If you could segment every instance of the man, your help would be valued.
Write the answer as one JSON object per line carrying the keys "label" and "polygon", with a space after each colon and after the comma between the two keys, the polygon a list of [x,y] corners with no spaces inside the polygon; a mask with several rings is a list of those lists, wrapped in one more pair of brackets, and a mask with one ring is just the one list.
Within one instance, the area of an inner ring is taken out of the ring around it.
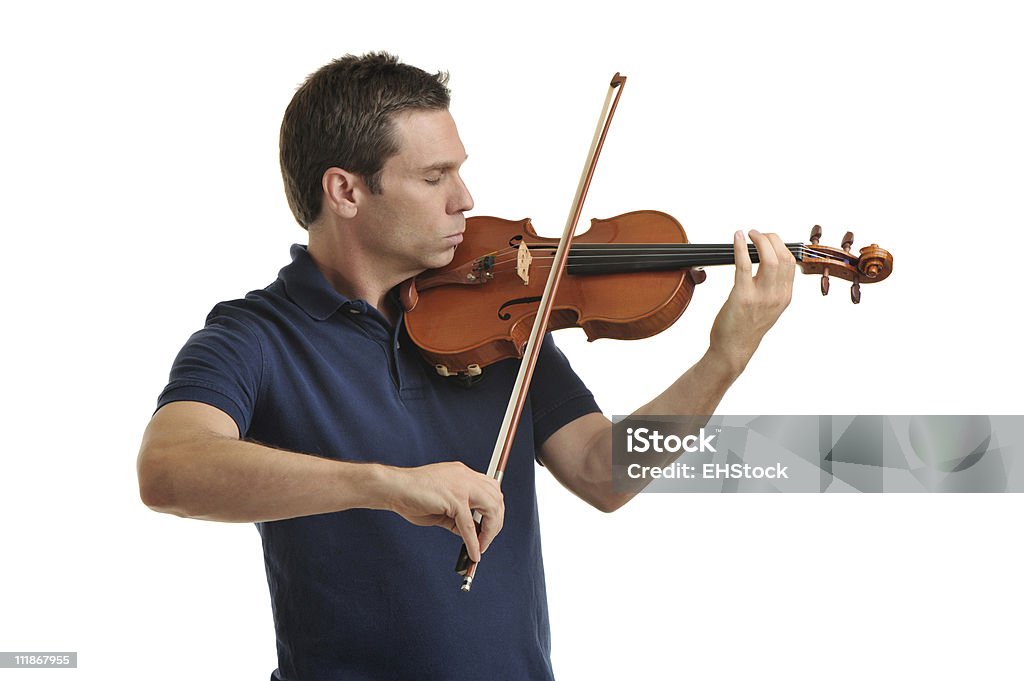
{"label": "man", "polygon": [[[511,360],[486,367],[483,381],[469,389],[439,376],[421,360],[405,334],[395,289],[404,279],[450,262],[474,202],[459,173],[467,155],[448,109],[446,81],[379,53],[336,60],[310,76],[288,106],[281,129],[281,163],[289,205],[309,236],[309,247],[292,246],[292,260],[270,287],[218,306],[180,352],[143,441],[138,464],[142,500],[155,510],[196,518],[256,523],[261,534],[277,632],[279,664],[271,679],[551,679],[549,632],[534,483],[534,457],[574,494],[603,511],[613,511],[630,498],[611,489],[610,423],[548,337],[510,459],[503,491],[484,474],[517,367]],[[776,236],[750,232],[762,262],[754,277],[742,233],[736,233],[737,282],[714,324],[707,354],[638,414],[710,414],[790,300],[794,259]],[[488,559],[470,597],[459,594],[451,572],[461,538],[474,561],[488,550]],[[483,515],[479,536],[473,522],[473,510]]]}

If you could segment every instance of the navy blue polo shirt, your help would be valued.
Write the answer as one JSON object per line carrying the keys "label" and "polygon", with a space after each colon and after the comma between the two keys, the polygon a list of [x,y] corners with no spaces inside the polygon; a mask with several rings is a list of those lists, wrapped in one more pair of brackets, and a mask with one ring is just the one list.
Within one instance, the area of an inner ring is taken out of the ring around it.
{"label": "navy blue polo shirt", "polygon": [[[414,526],[395,513],[360,509],[257,524],[262,540],[276,630],[279,664],[271,680],[332,681],[403,679],[458,681],[552,679],[549,625],[534,479],[534,457],[542,442],[564,425],[599,408],[549,336],[545,342],[503,482],[506,512],[504,528],[488,550],[470,594],[461,593],[454,565],[462,540],[445,529]],[[409,467],[456,460],[485,472],[519,364],[509,360],[485,368],[483,380],[469,389],[439,375],[422,359],[399,323],[395,329],[366,301],[345,299],[327,283],[302,245],[291,249],[292,261],[269,287],[214,307],[204,329],[193,335],[177,357],[158,406],[183,399],[219,407],[236,421],[241,437],[273,447],[343,460]]]}

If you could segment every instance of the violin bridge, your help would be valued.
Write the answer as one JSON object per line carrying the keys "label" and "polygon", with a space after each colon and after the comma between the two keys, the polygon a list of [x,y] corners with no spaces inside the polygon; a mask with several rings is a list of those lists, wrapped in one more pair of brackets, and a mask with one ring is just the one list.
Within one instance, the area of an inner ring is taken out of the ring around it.
{"label": "violin bridge", "polygon": [[517,258],[517,273],[525,285],[529,285],[529,272],[532,261],[532,256],[525,242],[521,242],[518,247]]}

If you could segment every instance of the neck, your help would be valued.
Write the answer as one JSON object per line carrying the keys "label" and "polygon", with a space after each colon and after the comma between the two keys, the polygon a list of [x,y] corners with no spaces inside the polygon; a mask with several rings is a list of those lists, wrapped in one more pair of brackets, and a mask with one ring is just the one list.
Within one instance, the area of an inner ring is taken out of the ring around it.
{"label": "neck", "polygon": [[391,289],[404,279],[394,276],[389,276],[373,265],[369,259],[362,257],[358,250],[350,247],[338,235],[337,230],[318,229],[310,231],[308,251],[318,269],[332,287],[340,294],[352,300],[364,300],[378,310],[390,323],[395,324],[398,312],[387,296]]}

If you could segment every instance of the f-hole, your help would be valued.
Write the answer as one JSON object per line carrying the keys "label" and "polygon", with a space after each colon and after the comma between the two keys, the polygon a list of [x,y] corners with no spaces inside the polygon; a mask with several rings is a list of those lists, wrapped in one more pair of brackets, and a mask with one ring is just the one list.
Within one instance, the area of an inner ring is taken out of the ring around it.
{"label": "f-hole", "polygon": [[498,318],[504,321],[508,321],[511,317],[511,313],[504,312],[505,309],[516,305],[532,303],[538,303],[541,299],[540,295],[509,300],[502,304],[498,311]]}

